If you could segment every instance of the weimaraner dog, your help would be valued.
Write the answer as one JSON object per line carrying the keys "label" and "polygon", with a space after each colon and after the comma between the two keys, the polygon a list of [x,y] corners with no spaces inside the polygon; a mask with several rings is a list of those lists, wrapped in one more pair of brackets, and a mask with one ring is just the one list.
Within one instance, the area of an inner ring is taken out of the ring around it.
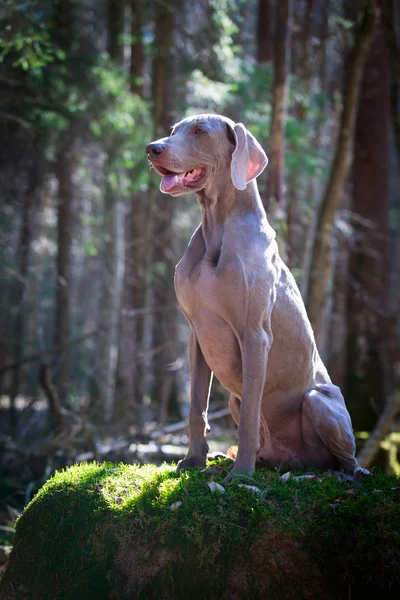
{"label": "weimaraner dog", "polygon": [[296,282],[279,255],[274,231],[269,223],[259,195],[256,179],[268,163],[264,150],[244,125],[215,114],[202,114],[184,119],[174,126],[170,135],[149,144],[145,149],[153,168],[162,176],[161,191],[174,196],[195,192],[202,211],[202,222],[193,235],[175,274],[176,293],[181,307],[190,325],[189,358],[191,377],[191,403],[189,419],[189,449],[186,457],[178,464],[178,468],[204,467],[208,450],[206,438],[209,394],[213,373],[230,393],[229,407],[238,428],[238,451],[231,472],[252,474],[256,461],[275,468],[301,468],[309,466],[324,468],[342,467],[348,474],[363,472],[355,457],[355,444],[350,417],[339,388],[333,385],[317,350],[312,329]]}

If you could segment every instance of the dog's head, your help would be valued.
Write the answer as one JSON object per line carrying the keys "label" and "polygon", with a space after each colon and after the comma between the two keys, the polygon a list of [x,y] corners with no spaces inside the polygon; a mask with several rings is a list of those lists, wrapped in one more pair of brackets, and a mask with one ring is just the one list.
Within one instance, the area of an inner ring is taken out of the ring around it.
{"label": "dog's head", "polygon": [[249,182],[256,178],[264,169],[268,162],[267,156],[259,143],[243,124],[234,122],[227,117],[211,114],[203,114],[184,119],[173,126],[170,136],[152,142],[145,149],[153,168],[163,177],[160,186],[161,191],[175,196],[229,185],[243,191]]}

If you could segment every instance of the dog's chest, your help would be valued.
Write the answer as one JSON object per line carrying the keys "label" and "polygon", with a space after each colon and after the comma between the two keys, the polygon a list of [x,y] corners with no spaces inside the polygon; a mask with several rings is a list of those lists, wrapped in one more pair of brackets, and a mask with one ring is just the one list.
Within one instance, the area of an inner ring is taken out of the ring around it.
{"label": "dog's chest", "polygon": [[197,261],[196,262],[184,256],[180,263],[176,266],[175,281],[175,285],[177,298],[182,309],[189,319],[199,313],[210,304],[210,296],[214,296],[213,291],[214,284],[213,279],[215,269],[203,260]]}
{"label": "dog's chest", "polygon": [[177,298],[184,313],[194,330],[206,362],[224,387],[239,397],[241,393],[241,362],[239,346],[235,334],[235,328],[233,324],[235,317],[230,318],[230,301],[221,290],[224,277],[220,278],[215,272],[215,268],[206,261],[201,261],[190,270],[186,271],[184,263],[177,266],[175,281]]}

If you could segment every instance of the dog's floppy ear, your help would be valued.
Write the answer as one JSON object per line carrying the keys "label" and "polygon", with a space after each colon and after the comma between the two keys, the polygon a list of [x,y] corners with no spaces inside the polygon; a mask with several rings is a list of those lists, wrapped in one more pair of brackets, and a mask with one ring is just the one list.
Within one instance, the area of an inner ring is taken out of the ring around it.
{"label": "dog's floppy ear", "polygon": [[231,168],[231,177],[234,185],[237,189],[244,190],[249,182],[260,175],[268,163],[268,159],[262,147],[255,138],[242,123],[236,123],[233,129],[236,145],[236,147],[232,155]]}

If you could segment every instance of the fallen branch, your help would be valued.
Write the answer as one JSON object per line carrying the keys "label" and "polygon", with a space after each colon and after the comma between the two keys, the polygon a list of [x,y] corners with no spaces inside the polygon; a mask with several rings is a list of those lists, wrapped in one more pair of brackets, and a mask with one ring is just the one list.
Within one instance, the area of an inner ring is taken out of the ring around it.
{"label": "fallen branch", "polygon": [[[154,439],[161,437],[161,436],[183,430],[187,427],[187,420],[183,421],[180,421],[176,423],[166,426],[162,429],[156,431],[151,434],[151,438]],[[229,408],[224,408],[209,414],[207,417],[207,420],[210,421],[216,420],[222,418],[231,414]]]}
{"label": "fallen branch", "polygon": [[376,425],[374,430],[366,441],[357,458],[360,465],[364,468],[368,468],[371,464],[375,456],[379,449],[381,443],[389,432],[397,413],[400,412],[400,393],[396,393],[393,397],[389,399]]}

